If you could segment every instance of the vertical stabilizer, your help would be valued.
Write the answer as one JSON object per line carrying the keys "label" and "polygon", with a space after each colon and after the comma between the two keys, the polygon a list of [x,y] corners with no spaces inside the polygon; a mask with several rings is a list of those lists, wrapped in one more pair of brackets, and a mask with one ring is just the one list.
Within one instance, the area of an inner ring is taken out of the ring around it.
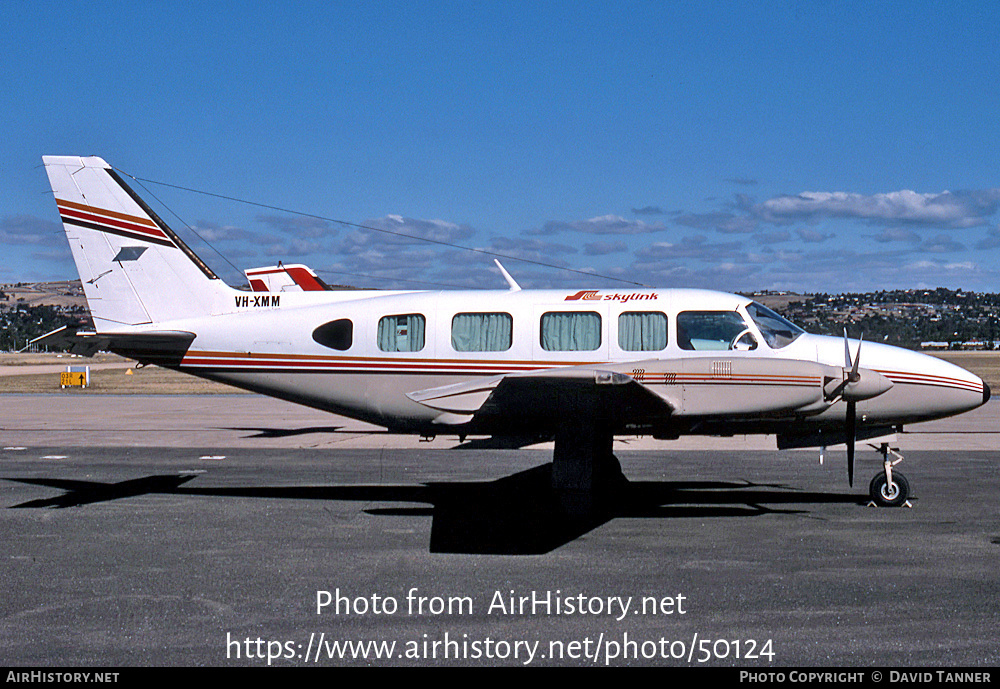
{"label": "vertical stabilizer", "polygon": [[123,326],[151,324],[183,318],[217,313],[228,303],[231,290],[138,196],[105,161],[97,157],[64,157],[44,156],[43,161],[96,327],[99,332],[119,329]]}

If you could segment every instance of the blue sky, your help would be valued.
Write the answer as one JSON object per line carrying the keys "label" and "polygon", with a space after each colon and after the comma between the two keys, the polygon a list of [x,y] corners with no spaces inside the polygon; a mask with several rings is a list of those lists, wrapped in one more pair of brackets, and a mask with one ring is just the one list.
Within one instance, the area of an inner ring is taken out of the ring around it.
{"label": "blue sky", "polygon": [[[504,259],[505,267],[526,287],[616,287],[614,278],[651,285],[819,292],[938,286],[1000,292],[1000,51],[997,3],[485,2],[55,2],[10,0],[0,3],[2,163],[0,170],[0,282],[76,278],[40,160],[41,155],[98,155],[130,175],[352,223],[572,268],[595,277]],[[239,269],[285,262],[306,262],[329,283],[420,288],[442,285],[502,288],[505,284],[489,256],[144,183],[162,217],[232,283],[242,276],[186,230],[188,225]]]}

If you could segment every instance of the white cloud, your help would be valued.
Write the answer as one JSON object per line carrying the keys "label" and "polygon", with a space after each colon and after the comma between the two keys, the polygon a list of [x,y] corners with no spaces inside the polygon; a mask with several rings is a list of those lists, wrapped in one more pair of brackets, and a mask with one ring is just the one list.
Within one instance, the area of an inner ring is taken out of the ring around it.
{"label": "white cloud", "polygon": [[727,234],[748,233],[754,231],[758,225],[758,221],[754,218],[747,215],[738,215],[727,212],[713,212],[704,214],[690,213],[678,216],[673,220],[678,224],[697,229],[712,229]]}
{"label": "white cloud", "polygon": [[689,237],[685,237],[676,243],[670,242],[657,242],[639,249],[636,253],[637,259],[656,260],[679,259],[688,259],[718,261],[724,256],[732,256],[740,247],[739,242],[711,243],[702,234]]}
{"label": "white cloud", "polygon": [[796,231],[802,241],[809,243],[821,243],[836,236],[832,233],[824,233],[808,228],[799,228]]}
{"label": "white cloud", "polygon": [[535,239],[496,237],[491,240],[491,250],[508,256],[561,265],[566,263],[553,259],[557,255],[571,254],[578,253],[578,249],[570,245],[551,242],[546,242]]}
{"label": "white cloud", "polygon": [[337,232],[337,228],[333,223],[317,218],[302,216],[259,215],[256,219],[272,228],[301,237],[316,238],[328,236]]}
{"label": "white cloud", "polygon": [[470,226],[437,219],[417,219],[391,214],[380,218],[368,220],[360,224],[370,229],[359,228],[354,234],[355,240],[363,234],[367,236],[366,242],[385,243],[423,243],[427,242],[456,243],[470,238],[476,233]]}
{"label": "white cloud", "polygon": [[252,234],[241,228],[230,225],[222,225],[209,221],[201,220],[193,227],[193,231],[205,241],[212,242],[232,240],[249,241],[258,241],[259,239]]}
{"label": "white cloud", "polygon": [[0,218],[0,242],[15,244],[48,245],[55,246],[66,242],[61,225],[51,221],[28,215],[10,215]]}
{"label": "white cloud", "polygon": [[985,224],[988,218],[996,213],[1000,199],[1000,189],[965,192],[919,193],[907,190],[867,195],[843,192],[806,192],[793,196],[777,196],[754,207],[755,214],[771,222],[786,223],[821,217],[855,218],[878,224],[908,223],[957,228],[970,227]]}
{"label": "white cloud", "polygon": [[613,241],[611,242],[600,242],[586,243],[584,246],[584,253],[588,255],[604,255],[623,252],[627,249],[625,242],[621,241]]}
{"label": "white cloud", "polygon": [[897,227],[886,227],[878,235],[874,235],[873,239],[880,243],[885,243],[901,241],[902,242],[919,243],[921,239],[919,234],[909,229]]}
{"label": "white cloud", "polygon": [[631,235],[651,233],[665,230],[666,226],[661,223],[649,223],[639,220],[631,220],[612,214],[587,219],[569,222],[550,221],[545,223],[542,228],[525,231],[526,235],[550,235],[565,232],[579,232],[587,234],[600,234]]}
{"label": "white cloud", "polygon": [[927,240],[920,246],[923,251],[935,253],[945,253],[965,250],[965,246],[958,242],[948,235],[944,234],[940,234],[935,237]]}
{"label": "white cloud", "polygon": [[986,250],[1000,247],[1000,227],[993,227],[988,230],[986,236],[976,244],[976,248],[982,250]]}

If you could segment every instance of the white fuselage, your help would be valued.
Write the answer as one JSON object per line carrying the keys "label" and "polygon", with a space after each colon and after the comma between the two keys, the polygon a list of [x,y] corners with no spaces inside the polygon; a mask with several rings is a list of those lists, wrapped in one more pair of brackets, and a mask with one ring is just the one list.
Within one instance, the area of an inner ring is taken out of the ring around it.
{"label": "white fuselage", "polygon": [[[439,413],[408,398],[406,393],[502,374],[560,367],[694,358],[733,359],[763,358],[814,362],[839,367],[845,366],[844,339],[804,333],[774,347],[746,310],[751,300],[737,295],[688,289],[647,289],[639,290],[559,290],[404,292],[354,291],[249,293],[233,290],[230,307],[217,304],[213,316],[157,324],[156,330],[177,329],[198,335],[178,367],[183,371],[393,428],[429,431]],[[891,426],[943,417],[981,406],[989,392],[979,377],[940,359],[896,347],[863,342],[860,355],[861,367],[880,373],[894,384],[886,393],[857,403],[860,424]],[[737,314],[750,334],[754,349],[738,351],[731,342],[699,340],[692,346],[679,331],[677,314]],[[720,419],[698,427],[685,421],[684,432],[717,433],[720,421],[736,424],[731,432],[768,432],[775,432],[775,425],[792,421],[816,426],[843,422],[845,405],[842,401],[806,414]],[[499,343],[455,345],[467,320],[483,321],[483,314],[501,317],[509,329]],[[579,342],[547,342],[543,330],[556,314],[583,314],[591,332]],[[665,341],[626,341],[625,322],[649,316],[666,325]],[[316,328],[339,320],[331,347],[313,339]],[[385,331],[395,326],[393,336],[411,351],[386,351]],[[849,341],[851,356],[857,355],[858,340]],[[685,415],[676,413],[664,425],[675,423]],[[669,375],[659,384],[671,385]]]}

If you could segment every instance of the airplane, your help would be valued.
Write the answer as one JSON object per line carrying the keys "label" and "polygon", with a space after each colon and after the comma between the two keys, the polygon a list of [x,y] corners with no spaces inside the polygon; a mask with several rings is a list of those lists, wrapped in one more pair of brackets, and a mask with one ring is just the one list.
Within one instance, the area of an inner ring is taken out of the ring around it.
{"label": "airplane", "polygon": [[120,173],[99,157],[44,157],[43,161],[95,324],[92,331],[64,329],[39,338],[67,343],[76,353],[91,354],[101,350],[385,427],[394,432],[433,436],[506,435],[554,438],[552,488],[571,512],[595,510],[624,478],[611,446],[616,434],[674,440],[683,435],[776,435],[778,449],[846,445],[849,484],[853,487],[855,444],[865,440],[881,453],[883,466],[868,485],[871,502],[882,507],[908,504],[909,482],[895,467],[904,458],[892,444],[905,425],[959,414],[987,403],[990,386],[962,368],[928,355],[878,343],[811,334],[747,296],[695,289],[523,289],[498,262],[509,289],[453,291],[330,289],[306,265],[274,266],[246,271],[252,292],[227,285],[128,185]]}

